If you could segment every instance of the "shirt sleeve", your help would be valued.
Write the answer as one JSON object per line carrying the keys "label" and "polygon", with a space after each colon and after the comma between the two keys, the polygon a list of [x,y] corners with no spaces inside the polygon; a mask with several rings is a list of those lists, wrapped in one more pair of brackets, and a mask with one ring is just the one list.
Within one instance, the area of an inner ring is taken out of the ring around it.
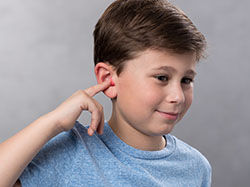
{"label": "shirt sleeve", "polygon": [[[66,132],[62,133],[53,138],[47,143],[44,146],[24,170],[20,177],[20,182],[21,180],[22,187],[35,186],[47,186],[45,187],[54,186],[58,186],[62,182],[67,182],[61,180],[66,180],[64,172],[68,170],[72,167],[71,163],[73,159],[74,155],[74,148],[77,140],[76,139],[73,130]],[[64,177],[60,176],[64,175]]]}
{"label": "shirt sleeve", "polygon": [[205,168],[204,166],[203,178],[201,186],[204,187],[211,187],[212,179],[212,169],[210,164],[206,158],[204,158],[204,161],[205,165],[204,163]]}

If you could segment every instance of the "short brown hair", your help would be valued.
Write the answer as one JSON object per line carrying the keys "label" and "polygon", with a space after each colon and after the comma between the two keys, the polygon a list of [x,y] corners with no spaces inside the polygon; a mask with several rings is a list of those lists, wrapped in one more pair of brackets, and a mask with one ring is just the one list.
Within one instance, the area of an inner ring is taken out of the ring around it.
{"label": "short brown hair", "polygon": [[99,62],[105,62],[111,64],[117,71],[118,76],[122,70],[125,61],[135,58],[138,53],[148,49],[167,50],[176,53],[182,53],[195,52],[197,61],[202,57],[206,47],[206,42],[205,38],[198,30],[187,16],[179,9],[171,4],[166,0],[116,0],[108,7],[100,18],[95,27],[94,34],[94,59],[95,65]]}

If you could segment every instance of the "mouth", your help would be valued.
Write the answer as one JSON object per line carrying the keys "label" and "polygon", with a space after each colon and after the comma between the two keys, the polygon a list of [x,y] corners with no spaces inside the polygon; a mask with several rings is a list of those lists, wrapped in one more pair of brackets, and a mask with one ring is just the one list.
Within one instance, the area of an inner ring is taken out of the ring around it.
{"label": "mouth", "polygon": [[179,113],[171,112],[165,112],[157,110],[156,110],[162,117],[168,120],[170,120],[174,121],[178,119]]}

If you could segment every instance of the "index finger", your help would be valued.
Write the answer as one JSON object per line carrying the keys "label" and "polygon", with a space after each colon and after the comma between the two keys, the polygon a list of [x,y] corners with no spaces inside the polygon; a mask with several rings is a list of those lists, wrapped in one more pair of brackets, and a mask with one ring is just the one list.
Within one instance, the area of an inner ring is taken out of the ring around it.
{"label": "index finger", "polygon": [[110,86],[111,82],[110,80],[105,80],[105,81],[101,83],[91,87],[87,88],[85,91],[88,95],[92,97],[101,91],[104,91],[105,90]]}

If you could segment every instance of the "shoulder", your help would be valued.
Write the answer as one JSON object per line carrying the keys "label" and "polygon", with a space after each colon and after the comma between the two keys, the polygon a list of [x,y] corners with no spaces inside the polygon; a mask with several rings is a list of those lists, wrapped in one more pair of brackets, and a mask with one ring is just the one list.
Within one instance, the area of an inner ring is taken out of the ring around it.
{"label": "shoulder", "polygon": [[199,168],[204,170],[206,172],[210,173],[211,171],[211,166],[209,162],[205,156],[199,151],[195,148],[183,141],[172,135],[169,135],[175,140],[176,144],[176,151],[174,151],[178,154],[174,156],[180,157],[178,158],[181,159],[186,159],[190,162],[194,164]]}
{"label": "shoulder", "polygon": [[87,133],[86,127],[82,126],[80,123],[76,122],[74,128],[68,131],[59,134],[46,143],[25,169],[20,177],[21,183],[28,186],[32,184],[39,184],[39,186],[53,186],[50,184],[58,184],[65,181],[60,179],[64,178],[64,177],[72,174],[78,166],[80,162],[83,167],[86,156],[85,158],[83,155],[88,155],[88,153],[83,140],[85,135],[87,137]]}
{"label": "shoulder", "polygon": [[62,162],[66,160],[70,159],[76,156],[83,148],[83,137],[85,133],[84,132],[86,128],[84,126],[80,125],[77,121],[73,129],[69,130],[70,131],[63,132],[54,137],[43,146],[43,147],[34,158],[33,161],[34,162],[45,165],[49,165],[49,164],[53,165],[55,160],[58,162]]}
{"label": "shoulder", "polygon": [[71,130],[63,132],[59,134],[50,140],[47,144],[51,144],[66,143],[66,142],[70,144],[75,144],[82,140],[84,136],[88,136],[87,131],[87,126],[84,126],[77,121],[76,121],[74,126]]}
{"label": "shoulder", "polygon": [[47,149],[51,147],[58,147],[58,149],[62,148],[63,149],[72,149],[72,145],[73,146],[77,145],[84,135],[87,132],[85,127],[83,126],[78,122],[76,122],[74,127],[70,130],[65,132],[63,132],[54,137],[49,141],[47,142],[43,148],[43,149]]}
{"label": "shoulder", "polygon": [[167,135],[170,136],[174,140],[175,148],[174,152],[171,154],[170,158],[178,169],[183,173],[185,173],[187,178],[192,184],[191,186],[202,186],[207,187],[211,185],[212,172],[210,163],[209,162],[203,154],[195,148],[193,147],[181,140],[172,135]]}

